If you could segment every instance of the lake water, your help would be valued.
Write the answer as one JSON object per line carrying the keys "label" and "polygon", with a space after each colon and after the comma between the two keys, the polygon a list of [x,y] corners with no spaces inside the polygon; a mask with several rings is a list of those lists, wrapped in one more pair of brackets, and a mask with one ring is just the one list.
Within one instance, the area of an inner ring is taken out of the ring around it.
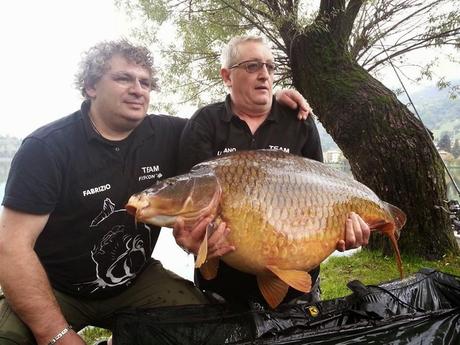
{"label": "lake water", "polygon": [[[194,262],[193,255],[188,255],[176,245],[175,241],[172,235],[172,230],[164,228],[161,232],[158,242],[152,256],[161,261],[166,268],[185,278],[186,279],[193,280],[193,272]],[[7,177],[10,161],[0,161],[0,200],[3,200],[5,182]],[[451,181],[448,182],[448,195],[449,199],[455,199],[460,200],[460,198],[455,189]],[[460,186],[460,167],[449,168],[450,172],[454,176],[457,186]],[[336,252],[332,255],[349,255],[353,253],[353,251],[347,251],[344,253]]]}

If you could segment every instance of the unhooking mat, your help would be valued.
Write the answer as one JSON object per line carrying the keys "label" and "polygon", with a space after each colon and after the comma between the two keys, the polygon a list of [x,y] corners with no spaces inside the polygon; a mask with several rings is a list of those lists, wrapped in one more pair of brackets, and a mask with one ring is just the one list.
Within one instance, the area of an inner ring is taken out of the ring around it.
{"label": "unhooking mat", "polygon": [[148,309],[126,310],[118,316],[114,333],[114,345],[193,344],[220,344],[295,344],[324,345],[379,344],[386,345],[419,344],[460,345],[460,277],[429,269],[423,269],[414,275],[404,279],[383,283],[377,286],[364,285],[357,281],[350,282],[348,286],[354,293],[345,297],[318,302],[313,304],[281,305],[274,311],[255,303],[250,310],[241,310],[226,304],[219,304],[167,307]]}

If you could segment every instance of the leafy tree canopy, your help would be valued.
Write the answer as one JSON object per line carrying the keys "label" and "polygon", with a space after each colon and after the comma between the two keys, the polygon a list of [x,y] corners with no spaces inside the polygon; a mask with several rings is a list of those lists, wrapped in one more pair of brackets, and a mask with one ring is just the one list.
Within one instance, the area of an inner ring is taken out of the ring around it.
{"label": "leafy tree canopy", "polygon": [[[262,34],[271,42],[279,68],[276,77],[276,85],[292,86],[292,80],[288,49],[282,35],[311,30],[325,30],[327,26],[317,21],[313,24],[321,9],[334,6],[331,16],[337,15],[336,8],[344,8],[350,12],[357,11],[355,18],[351,23],[351,35],[344,34],[348,51],[352,58],[377,78],[381,77],[390,60],[401,75],[406,75],[409,69],[418,69],[418,79],[437,77],[432,72],[442,57],[459,62],[455,54],[460,45],[460,0],[378,0],[320,1],[312,1],[278,0],[243,1],[237,0],[176,0],[172,1],[156,0],[116,0],[118,4],[126,9],[135,18],[145,18],[136,34],[145,42],[153,44],[155,49],[161,51],[161,57],[165,63],[161,77],[164,92],[172,94],[181,94],[184,103],[199,105],[214,100],[220,100],[225,92],[218,73],[220,66],[220,52],[224,44],[234,35],[247,33]],[[423,65],[413,65],[413,53],[427,48],[438,48],[439,53]],[[437,85],[442,88],[448,88],[454,97],[459,91],[458,86],[441,75]],[[165,104],[161,102],[157,105],[164,108]],[[345,6],[336,6],[337,1]]]}

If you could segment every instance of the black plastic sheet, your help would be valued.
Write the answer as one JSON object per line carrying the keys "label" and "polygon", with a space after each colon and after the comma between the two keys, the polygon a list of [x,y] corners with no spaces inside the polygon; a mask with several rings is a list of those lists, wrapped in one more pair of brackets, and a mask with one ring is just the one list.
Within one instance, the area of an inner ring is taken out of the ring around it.
{"label": "black plastic sheet", "polygon": [[366,344],[388,344],[392,345],[415,344],[460,345],[460,277],[429,269],[425,269],[405,279],[384,283],[377,286],[366,286],[357,281],[347,284],[353,293],[345,297],[311,304],[281,305],[274,311],[255,303],[250,310],[239,309],[227,304],[219,304],[167,307],[148,309],[126,310],[118,316],[114,333],[114,345],[189,344],[313,344],[331,345]]}

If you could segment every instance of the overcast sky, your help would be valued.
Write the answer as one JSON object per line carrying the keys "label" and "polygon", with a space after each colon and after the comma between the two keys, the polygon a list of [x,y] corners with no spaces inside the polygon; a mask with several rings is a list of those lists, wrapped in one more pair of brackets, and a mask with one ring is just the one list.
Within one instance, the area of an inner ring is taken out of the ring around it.
{"label": "overcast sky", "polygon": [[76,110],[79,106],[82,99],[73,85],[73,78],[82,53],[95,43],[101,40],[117,38],[127,34],[128,30],[124,16],[120,14],[113,4],[113,0],[86,0],[70,1],[48,0],[39,1],[28,0],[24,1],[4,1],[0,6],[0,34],[2,49],[0,56],[0,65],[2,109],[0,133],[23,137],[39,126]]}
{"label": "overcast sky", "polygon": [[[38,127],[60,117],[69,114],[79,108],[82,99],[73,84],[75,72],[82,53],[98,41],[129,36],[129,19],[114,6],[114,0],[87,0],[71,1],[49,0],[38,1],[27,0],[25,1],[3,1],[0,7],[0,41],[2,45],[2,53],[0,54],[1,98],[2,109],[0,135],[10,135],[23,137]],[[448,70],[450,75],[460,78],[459,67],[454,68],[445,66],[444,70]],[[161,95],[152,94],[152,102]],[[388,76],[394,79],[390,70]]]}

